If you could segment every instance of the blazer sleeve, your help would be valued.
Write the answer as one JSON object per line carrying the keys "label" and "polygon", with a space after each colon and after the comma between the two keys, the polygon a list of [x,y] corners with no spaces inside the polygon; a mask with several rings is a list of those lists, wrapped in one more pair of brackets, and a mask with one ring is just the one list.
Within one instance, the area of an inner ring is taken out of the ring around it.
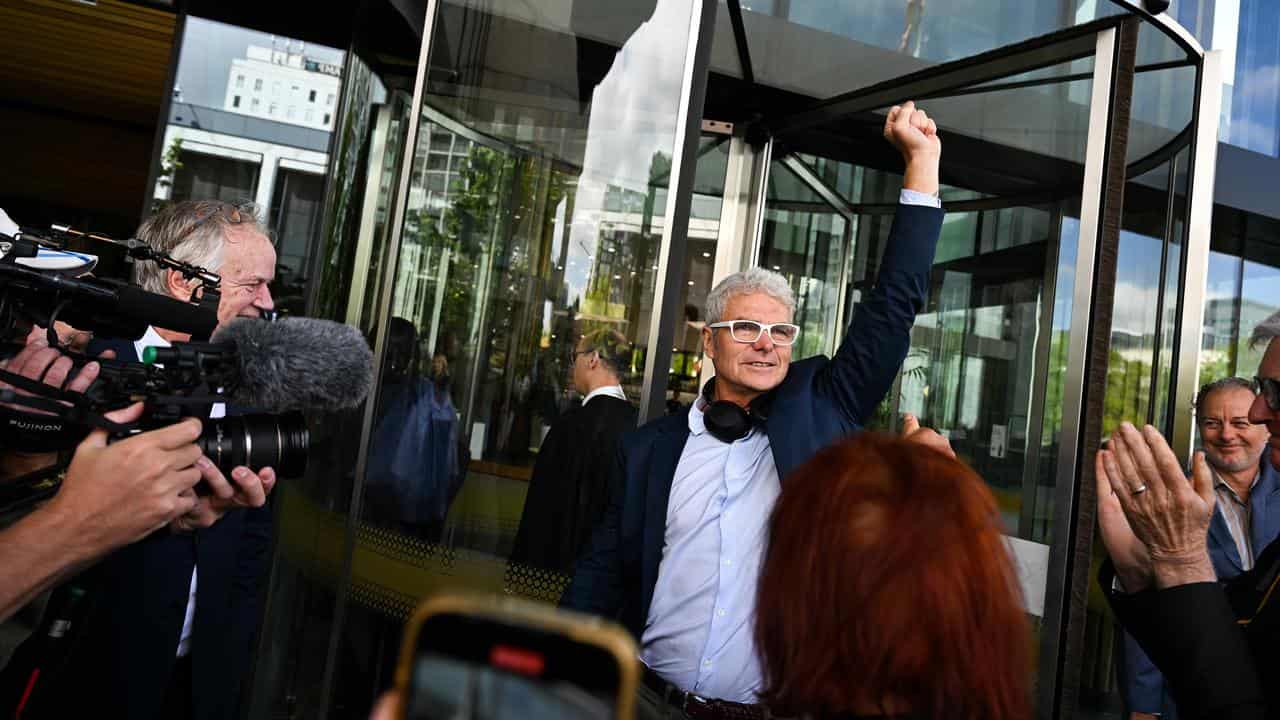
{"label": "blazer sleeve", "polygon": [[911,328],[916,315],[927,300],[930,274],[944,212],[939,208],[898,204],[874,288],[859,304],[843,341],[820,381],[827,384],[827,389],[850,422],[862,425],[889,390],[909,348]]}
{"label": "blazer sleeve", "polygon": [[576,565],[573,577],[559,603],[564,608],[606,617],[612,619],[618,615],[622,604],[622,572],[619,548],[624,491],[625,463],[620,443],[610,477],[609,498],[602,520],[594,531],[587,549]]}
{"label": "blazer sleeve", "polygon": [[252,657],[253,647],[260,625],[270,566],[274,526],[273,521],[274,498],[270,496],[262,507],[244,509],[244,525],[236,551],[234,576],[232,580],[233,593],[240,599],[236,604],[236,629],[239,634],[236,652],[243,653],[245,658]]}
{"label": "blazer sleeve", "polygon": [[1121,688],[1126,709],[1130,712],[1140,712],[1154,714],[1160,714],[1163,710],[1165,692],[1163,676],[1132,635],[1125,631],[1122,636],[1124,676]]}
{"label": "blazer sleeve", "polygon": [[1112,588],[1113,573],[1108,562],[1101,573],[1100,582],[1111,606],[1124,627],[1130,632],[1167,680],[1181,717],[1191,720],[1263,720],[1266,716],[1266,707],[1257,672],[1245,635],[1238,627],[1226,596],[1219,583],[1194,583],[1157,591],[1151,590],[1133,594],[1118,592]]}

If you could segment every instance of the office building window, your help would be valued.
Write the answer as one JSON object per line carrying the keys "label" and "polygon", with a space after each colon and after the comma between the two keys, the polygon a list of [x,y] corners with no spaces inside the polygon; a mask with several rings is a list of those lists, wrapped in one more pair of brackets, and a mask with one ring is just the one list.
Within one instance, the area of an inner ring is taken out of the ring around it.
{"label": "office building window", "polygon": [[317,94],[315,90],[310,90],[309,95],[309,99],[308,97],[309,102],[315,102],[316,100],[316,96]]}
{"label": "office building window", "polygon": [[309,249],[320,233],[325,179],[322,175],[281,168],[276,175],[269,217],[270,226],[275,230],[278,258],[278,272],[271,288],[278,309],[292,313],[301,313],[304,308]]}
{"label": "office building window", "polygon": [[327,126],[328,125],[330,124],[330,120],[331,116],[329,113],[325,113],[323,117],[323,124]]}
{"label": "office building window", "polygon": [[243,202],[254,199],[260,166],[256,163],[183,150],[180,154],[180,164],[174,174],[171,199],[175,202],[190,199],[216,199],[234,203]]}
{"label": "office building window", "polygon": [[235,87],[238,89],[244,87],[244,83],[245,77],[242,75],[237,75],[236,80]]}
{"label": "office building window", "polygon": [[251,99],[251,104],[250,109],[255,112],[258,112],[260,108],[260,103],[259,99],[255,97]]}
{"label": "office building window", "polygon": [[304,120],[307,122],[313,122],[313,110],[307,109],[304,114]]}
{"label": "office building window", "polygon": [[255,79],[254,84],[254,91],[261,91],[263,88],[263,82],[261,78]]}
{"label": "office building window", "polygon": [[232,104],[235,109],[240,107],[241,96],[237,95],[233,97],[233,102]]}
{"label": "office building window", "polygon": [[331,106],[334,104],[335,96],[332,92],[327,95],[326,104],[327,106]]}
{"label": "office building window", "polygon": [[273,103],[269,106],[268,113],[269,116],[275,116],[278,111],[278,105],[275,103]]}

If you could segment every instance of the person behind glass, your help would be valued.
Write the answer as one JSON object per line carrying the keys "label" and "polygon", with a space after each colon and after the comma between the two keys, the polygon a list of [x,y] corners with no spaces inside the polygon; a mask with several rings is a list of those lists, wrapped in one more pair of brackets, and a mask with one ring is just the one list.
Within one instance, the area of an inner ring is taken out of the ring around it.
{"label": "person behind glass", "polygon": [[630,365],[633,348],[627,338],[616,331],[607,329],[583,335],[572,350],[570,382],[582,399],[582,405],[562,415],[551,428],[542,443],[530,479],[526,501],[510,561],[569,575],[606,507],[609,477],[621,434],[635,428],[638,414],[621,387],[622,371]]}
{"label": "person behind glass", "polygon": [[452,401],[447,357],[440,351],[433,355],[428,377],[423,377],[418,368],[418,334],[413,324],[405,318],[394,317],[389,320],[386,364],[378,418],[371,441],[366,475],[371,510],[375,520],[397,526],[406,533],[431,541],[440,539],[448,509],[462,480],[458,449],[458,413]]}
{"label": "person behind glass", "polygon": [[[1256,396],[1252,382],[1243,378],[1229,377],[1204,385],[1196,396],[1195,411],[1205,458],[1213,477],[1216,505],[1207,540],[1208,551],[1219,580],[1232,578],[1254,567],[1255,549],[1262,550],[1280,534],[1280,471],[1262,459],[1270,434],[1266,425],[1250,423],[1249,413]],[[1177,717],[1176,707],[1160,673],[1130,634],[1124,634],[1125,676],[1122,686],[1130,720],[1172,719]]]}
{"label": "person behind glass", "polygon": [[[651,716],[762,717],[767,710],[756,703],[764,682],[750,626],[769,513],[788,474],[826,445],[859,430],[884,397],[907,353],[913,319],[927,298],[931,266],[943,216],[937,196],[941,145],[934,122],[910,102],[888,112],[883,135],[901,152],[906,164],[904,186],[874,288],[860,303],[845,338],[833,358],[817,357],[791,363],[791,352],[800,330],[792,321],[796,301],[785,276],[756,267],[724,278],[707,296],[703,349],[717,375],[691,407],[656,420],[623,437],[612,474],[609,507],[560,602],[569,608],[616,619],[637,637],[646,669],[639,707]],[[915,438],[943,440],[930,429],[915,434]]]}
{"label": "person behind glass", "polygon": [[[1116,616],[1165,676],[1182,720],[1280,718],[1280,599],[1274,591],[1280,572],[1280,542],[1273,541],[1260,551],[1257,546],[1257,519],[1252,528],[1254,567],[1220,584],[1209,545],[1219,519],[1214,505],[1227,502],[1204,452],[1196,454],[1189,479],[1165,439],[1150,425],[1140,429],[1124,422],[1095,460],[1100,535],[1109,557],[1098,579]],[[1262,485],[1280,466],[1280,311],[1260,323],[1253,333],[1252,345],[1267,344],[1255,378],[1258,392],[1249,409],[1249,421],[1266,426],[1270,436],[1261,476],[1247,502],[1256,515],[1259,502],[1271,506],[1280,501],[1274,490],[1262,492]]]}
{"label": "person behind glass", "polygon": [[[141,718],[162,717],[226,718],[236,715],[240,684],[250,663],[272,531],[270,508],[265,504],[277,478],[272,469],[236,467],[225,481],[209,483],[210,493],[199,497],[193,509],[144,539],[117,552],[89,571],[93,607],[83,635],[40,704],[29,706],[23,718],[84,716]],[[276,252],[256,216],[257,207],[214,201],[180,201],[144,220],[136,238],[175,258],[221,274],[222,293],[216,314],[221,325],[237,317],[257,317],[274,306],[268,285],[275,275]],[[134,282],[144,289],[187,302],[199,283],[149,261],[134,265]],[[150,326],[140,341],[95,338],[87,352],[114,351],[118,359],[137,361],[146,348],[189,340],[188,334]],[[211,418],[223,417],[227,410],[219,404],[212,407]]]}
{"label": "person behind glass", "polygon": [[1000,515],[992,494],[972,469],[945,453],[922,450],[918,444],[876,433],[864,433],[819,452],[789,476],[767,525],[769,541],[761,569],[754,630],[766,673],[763,697],[774,715],[822,720],[901,717],[917,720],[1022,720],[1030,717],[1030,632],[1013,563],[1002,534]]}

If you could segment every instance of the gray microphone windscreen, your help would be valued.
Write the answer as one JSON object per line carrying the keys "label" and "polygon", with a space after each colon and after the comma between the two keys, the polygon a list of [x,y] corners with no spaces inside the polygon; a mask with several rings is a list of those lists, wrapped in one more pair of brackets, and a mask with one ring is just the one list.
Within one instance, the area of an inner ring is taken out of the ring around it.
{"label": "gray microphone windscreen", "polygon": [[372,386],[373,368],[372,352],[359,330],[343,324],[319,319],[286,317],[272,322],[248,318],[233,320],[213,334],[210,342],[234,344],[238,354],[239,382],[227,389],[229,397],[235,404],[261,411],[276,413],[295,411],[332,411],[356,407],[366,398]]}

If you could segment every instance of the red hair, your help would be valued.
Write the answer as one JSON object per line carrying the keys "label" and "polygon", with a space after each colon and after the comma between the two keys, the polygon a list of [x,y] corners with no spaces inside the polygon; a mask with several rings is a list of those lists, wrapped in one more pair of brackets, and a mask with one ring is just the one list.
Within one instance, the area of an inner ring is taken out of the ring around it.
{"label": "red hair", "polygon": [[761,569],[755,630],[765,669],[766,687],[762,699],[778,712],[832,716],[877,710],[910,713],[913,717],[970,720],[1024,720],[1030,716],[1030,631],[1010,553],[1003,539],[997,505],[982,480],[967,465],[933,450],[889,436],[864,433],[822,451],[787,477],[771,518],[770,543]]}

